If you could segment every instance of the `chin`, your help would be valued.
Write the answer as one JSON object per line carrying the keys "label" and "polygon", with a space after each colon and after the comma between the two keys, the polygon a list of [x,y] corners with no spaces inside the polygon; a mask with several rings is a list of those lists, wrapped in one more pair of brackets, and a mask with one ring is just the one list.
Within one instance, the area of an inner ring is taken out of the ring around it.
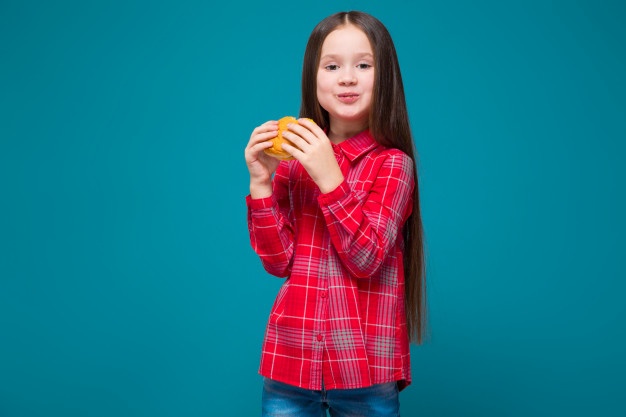
{"label": "chin", "polygon": [[334,113],[334,114],[329,112],[330,117],[331,121],[334,119],[338,121],[354,123],[362,123],[367,124],[369,120],[369,111],[365,115],[361,112],[357,113],[348,113],[344,112]]}

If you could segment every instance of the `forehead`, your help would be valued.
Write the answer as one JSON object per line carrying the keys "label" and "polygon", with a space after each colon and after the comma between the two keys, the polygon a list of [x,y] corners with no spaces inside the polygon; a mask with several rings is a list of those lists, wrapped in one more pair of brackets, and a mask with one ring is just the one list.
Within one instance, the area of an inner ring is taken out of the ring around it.
{"label": "forehead", "polygon": [[329,54],[351,54],[360,53],[358,54],[368,53],[373,54],[371,45],[365,33],[359,28],[351,24],[347,24],[340,26],[328,34],[322,45],[321,52],[322,56]]}

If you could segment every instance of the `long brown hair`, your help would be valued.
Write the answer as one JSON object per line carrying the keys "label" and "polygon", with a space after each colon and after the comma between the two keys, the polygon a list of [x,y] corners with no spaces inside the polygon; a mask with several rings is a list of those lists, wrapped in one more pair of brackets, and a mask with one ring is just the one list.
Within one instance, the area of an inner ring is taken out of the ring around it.
{"label": "long brown hair", "polygon": [[373,49],[375,74],[373,98],[369,116],[369,130],[377,142],[384,146],[399,149],[411,157],[415,164],[413,174],[415,183],[413,199],[413,210],[403,229],[403,236],[405,244],[404,269],[405,275],[405,306],[408,331],[410,340],[418,344],[422,342],[426,325],[426,302],[425,267],[423,229],[420,211],[416,153],[410,127],[400,69],[394,44],[386,27],[376,18],[366,13],[355,11],[336,13],[322,20],[313,30],[309,38],[305,51],[302,74],[302,96],[300,116],[310,118],[323,128],[329,128],[329,113],[321,107],[317,98],[317,75],[322,45],[329,33],[341,26],[351,24],[361,29],[367,36]]}

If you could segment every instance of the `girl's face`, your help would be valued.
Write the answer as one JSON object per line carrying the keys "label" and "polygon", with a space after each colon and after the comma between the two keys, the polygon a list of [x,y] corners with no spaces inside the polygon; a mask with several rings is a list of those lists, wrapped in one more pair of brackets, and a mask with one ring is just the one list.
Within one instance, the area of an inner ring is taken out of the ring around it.
{"label": "girl's face", "polygon": [[371,45],[365,33],[354,25],[348,24],[336,29],[327,36],[322,45],[320,61],[317,73],[317,97],[320,104],[329,114],[331,126],[339,125],[366,128],[369,120],[369,112],[372,101],[375,71],[374,66],[374,57]]}

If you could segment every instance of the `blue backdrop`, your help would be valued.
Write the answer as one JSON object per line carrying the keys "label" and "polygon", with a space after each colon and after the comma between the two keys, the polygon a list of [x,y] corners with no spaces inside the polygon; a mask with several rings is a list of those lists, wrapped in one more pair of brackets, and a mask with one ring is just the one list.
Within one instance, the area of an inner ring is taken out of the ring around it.
{"label": "blue backdrop", "polygon": [[249,246],[244,198],[249,189],[243,150],[253,128],[264,121],[299,112],[301,62],[307,37],[318,20],[339,10],[360,9],[374,14],[387,25],[396,42],[418,151],[423,213],[427,240],[430,336],[424,345],[412,347],[414,383],[400,395],[404,416],[626,416],[626,363],[625,172],[622,161],[626,148],[626,9],[624,1],[364,1],[221,3],[194,1],[23,2],[3,0],[0,4],[0,411],[1,417],[44,416],[230,416],[259,415],[261,378],[256,374],[265,321],[281,281],[266,274]]}

